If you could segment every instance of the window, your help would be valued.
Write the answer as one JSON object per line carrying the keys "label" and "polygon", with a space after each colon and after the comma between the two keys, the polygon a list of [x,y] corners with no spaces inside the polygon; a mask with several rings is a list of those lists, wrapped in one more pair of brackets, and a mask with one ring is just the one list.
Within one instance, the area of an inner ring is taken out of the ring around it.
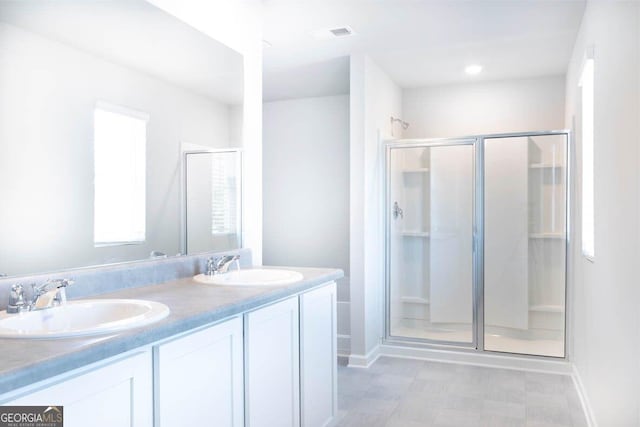
{"label": "window", "polygon": [[584,66],[580,82],[582,96],[581,117],[582,153],[582,252],[586,258],[593,260],[595,254],[594,239],[595,230],[594,229],[594,59],[587,59]]}
{"label": "window", "polygon": [[238,199],[239,194],[238,190],[237,179],[238,167],[237,163],[239,156],[232,152],[216,154],[212,158],[212,222],[211,229],[213,235],[222,234],[233,234],[237,232],[237,228],[238,210],[239,206]]}
{"label": "window", "polygon": [[121,107],[99,103],[94,112],[94,166],[95,170],[94,189],[94,245],[100,246],[139,243],[145,241],[146,227],[146,157],[146,125],[149,117],[145,114],[133,111]]}

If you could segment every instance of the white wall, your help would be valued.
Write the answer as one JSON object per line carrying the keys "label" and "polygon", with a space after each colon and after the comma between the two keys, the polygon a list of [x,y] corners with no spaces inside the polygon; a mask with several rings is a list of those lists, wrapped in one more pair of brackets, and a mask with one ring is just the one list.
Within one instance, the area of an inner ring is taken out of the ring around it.
{"label": "white wall", "polygon": [[[18,208],[0,210],[0,235],[11,244],[0,247],[1,271],[12,275],[147,258],[152,249],[174,255],[180,251],[180,143],[186,141],[212,147],[225,147],[229,145],[230,110],[229,106],[160,80],[9,25],[0,24],[0,121],[0,182],[20,182],[2,192],[2,204]],[[95,248],[93,240],[93,113],[97,101],[104,101],[148,113],[147,136],[147,234],[145,244]]]}
{"label": "white wall", "polygon": [[348,274],[349,263],[348,221],[349,207],[349,164],[349,101],[346,95],[289,100],[264,103],[263,118],[263,183],[264,205],[263,217],[264,231],[263,250],[265,263],[269,265],[282,265],[343,268]]}
{"label": "white wall", "polygon": [[[342,268],[346,277],[338,282],[338,330],[343,339],[349,336],[348,306],[349,302],[348,278],[349,274],[349,97],[345,95],[296,99],[264,103],[263,115],[263,194],[264,200],[263,223],[264,227],[263,262],[268,265]],[[340,352],[348,352],[348,348],[342,347]]]}
{"label": "white wall", "polygon": [[[567,79],[567,126],[580,122],[579,112],[580,100],[578,84],[585,51],[592,46],[595,52],[595,263],[581,257],[579,197],[574,204],[574,278],[570,290],[569,308],[573,310],[570,333],[573,337],[572,359],[578,372],[597,424],[601,426],[636,426],[640,424],[638,393],[640,382],[640,337],[639,312],[640,290],[637,271],[640,211],[639,207],[640,157],[640,63],[640,4],[633,2],[589,2],[574,50]],[[580,131],[576,133],[577,157],[577,195],[580,189]]]}
{"label": "white wall", "polygon": [[388,138],[391,134],[389,116],[402,117],[402,90],[366,55],[357,54],[351,56],[350,77],[350,235],[351,351],[350,364],[368,364],[371,355],[375,350],[382,334],[383,316],[384,255],[384,238],[382,218],[384,155],[379,137]]}
{"label": "white wall", "polygon": [[262,5],[260,0],[149,0],[154,4],[215,39],[242,54],[244,59],[244,94],[242,134],[243,158],[243,245],[251,249],[253,262],[256,266],[262,264]]}
{"label": "white wall", "polygon": [[241,147],[243,144],[243,105],[234,105],[230,107],[229,118],[229,146],[236,147]]}
{"label": "white wall", "polygon": [[295,99],[349,94],[349,57],[339,57],[334,59],[284,69],[280,68],[272,69],[265,64],[263,72],[263,97],[265,102],[289,99]]}
{"label": "white wall", "polygon": [[536,78],[425,87],[403,90],[402,107],[403,119],[411,124],[404,133],[404,137],[423,138],[452,137],[470,135],[538,130],[563,129],[565,82],[564,75]]}

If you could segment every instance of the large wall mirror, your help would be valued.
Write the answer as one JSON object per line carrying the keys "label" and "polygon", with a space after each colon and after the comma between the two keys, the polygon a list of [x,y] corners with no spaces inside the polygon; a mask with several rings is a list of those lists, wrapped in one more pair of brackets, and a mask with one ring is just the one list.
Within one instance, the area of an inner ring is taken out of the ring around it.
{"label": "large wall mirror", "polygon": [[[243,56],[143,0],[30,0],[0,2],[0,275],[12,276],[139,260],[163,254],[171,256],[184,252],[182,161],[184,151],[238,148],[242,145]],[[233,203],[210,203],[202,209],[227,208],[235,210],[211,220],[211,212],[199,216],[209,218],[209,233],[240,222],[238,206]],[[232,168],[224,161],[209,161],[207,167],[192,169],[191,181],[211,183],[212,177],[228,177]],[[200,239],[192,252],[222,249],[215,245],[229,244],[228,239]],[[222,171],[211,170],[219,164]]]}

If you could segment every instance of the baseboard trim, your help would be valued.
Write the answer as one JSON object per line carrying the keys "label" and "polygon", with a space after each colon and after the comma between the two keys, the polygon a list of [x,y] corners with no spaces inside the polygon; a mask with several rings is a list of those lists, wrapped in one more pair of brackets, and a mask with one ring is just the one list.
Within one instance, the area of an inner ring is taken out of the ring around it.
{"label": "baseboard trim", "polygon": [[583,409],[586,419],[588,427],[597,427],[597,423],[586,390],[582,381],[581,376],[577,368],[574,363],[571,376]]}
{"label": "baseboard trim", "polygon": [[384,344],[379,346],[379,352],[381,356],[426,360],[448,363],[452,363],[519,370],[567,375],[572,375],[572,364],[563,360],[552,360],[481,353],[436,349],[400,346],[387,344]]}
{"label": "baseboard trim", "polygon": [[348,361],[348,367],[357,368],[369,368],[380,356],[380,346],[378,345],[365,355],[358,355],[350,354]]}
{"label": "baseboard trim", "polygon": [[345,357],[349,357],[350,353],[350,343],[351,337],[350,335],[346,335],[338,334],[337,337],[337,350],[338,356]]}

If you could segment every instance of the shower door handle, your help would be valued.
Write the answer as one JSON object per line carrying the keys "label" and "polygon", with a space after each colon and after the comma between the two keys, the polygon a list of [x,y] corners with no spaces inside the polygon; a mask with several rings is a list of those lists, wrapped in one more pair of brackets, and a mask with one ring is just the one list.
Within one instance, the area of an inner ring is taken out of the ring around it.
{"label": "shower door handle", "polygon": [[403,211],[399,206],[397,201],[395,201],[393,207],[392,211],[393,217],[394,219],[398,219],[398,217],[402,218],[403,220]]}

